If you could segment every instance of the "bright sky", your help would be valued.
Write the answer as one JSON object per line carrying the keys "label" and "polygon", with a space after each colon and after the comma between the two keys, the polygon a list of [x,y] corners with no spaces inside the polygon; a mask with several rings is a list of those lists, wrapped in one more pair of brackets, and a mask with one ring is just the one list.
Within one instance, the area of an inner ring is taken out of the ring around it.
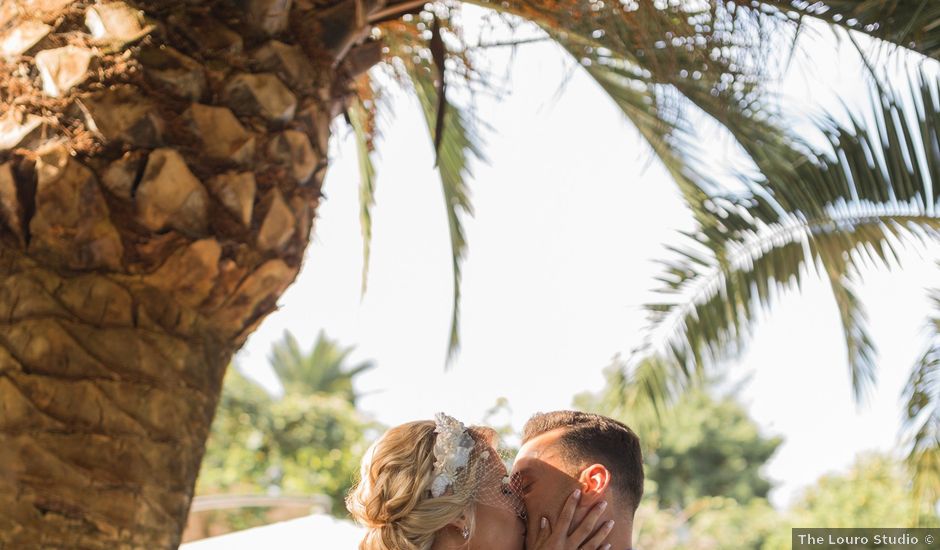
{"label": "bright sky", "polygon": [[[414,99],[395,97],[393,123],[385,125],[380,150],[369,289],[360,301],[361,238],[358,217],[358,172],[354,145],[345,126],[337,125],[325,193],[302,272],[235,360],[243,370],[270,388],[277,386],[266,358],[272,344],[288,329],[309,347],[321,328],[342,344],[357,346],[351,361],[373,360],[379,367],[359,377],[362,408],[388,426],[445,411],[469,423],[479,422],[500,396],[508,398],[517,430],[533,412],[570,407],[574,394],[603,388],[602,370],[615,354],[637,345],[645,319],[640,305],[650,300],[659,269],[651,260],[668,257],[662,243],[676,242],[676,230],[691,226],[673,183],[657,162],[649,163],[649,149],[598,87],[548,42],[520,46],[512,67],[511,94],[499,101],[480,97],[479,113],[496,131],[486,133],[487,164],[477,164],[471,186],[476,216],[465,223],[470,252],[464,264],[461,324],[462,351],[448,372],[444,369],[452,296],[449,248],[445,212],[426,127]],[[928,310],[925,289],[938,280],[934,263],[912,257],[903,271],[866,273],[866,284],[859,289],[870,315],[872,333],[880,351],[879,386],[860,409],[853,404],[838,314],[829,289],[811,278],[800,294],[786,295],[758,329],[748,352],[728,369],[734,379],[746,379],[740,398],[765,432],[786,438],[766,472],[778,484],[771,499],[780,506],[823,473],[845,469],[860,450],[897,448],[901,388],[924,343],[923,328]],[[804,43],[814,60],[811,71],[793,71],[780,90],[798,104],[859,96],[863,89],[859,65],[847,42],[839,49],[827,34]],[[492,49],[494,67],[505,67],[509,51]],[[481,11],[467,8],[465,18],[471,22]],[[566,89],[556,96],[560,83],[571,73]],[[714,155],[726,154],[719,142]]]}

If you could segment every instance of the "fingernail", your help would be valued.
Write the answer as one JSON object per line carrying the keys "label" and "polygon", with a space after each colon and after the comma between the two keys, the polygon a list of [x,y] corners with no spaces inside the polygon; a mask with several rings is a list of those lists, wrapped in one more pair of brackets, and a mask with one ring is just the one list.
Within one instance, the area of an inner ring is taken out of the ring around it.
{"label": "fingernail", "polygon": [[605,525],[606,528],[608,529],[612,529],[615,523],[614,520],[608,520]]}
{"label": "fingernail", "polygon": [[542,516],[540,523],[540,527],[543,529],[547,527],[548,522],[547,518],[543,517]]}
{"label": "fingernail", "polygon": [[602,550],[609,550],[611,549],[611,545],[610,543],[606,543],[601,549]]}
{"label": "fingernail", "polygon": [[599,506],[600,510],[604,510],[608,506],[608,502],[606,501],[602,501]]}
{"label": "fingernail", "polygon": [[581,491],[580,489],[576,489],[574,492],[574,496],[576,499],[580,499],[581,495]]}

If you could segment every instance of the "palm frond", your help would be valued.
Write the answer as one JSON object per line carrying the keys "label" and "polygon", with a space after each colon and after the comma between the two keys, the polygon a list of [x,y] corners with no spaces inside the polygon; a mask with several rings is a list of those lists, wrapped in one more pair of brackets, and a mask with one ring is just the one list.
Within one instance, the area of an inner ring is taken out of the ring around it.
{"label": "palm frond", "polygon": [[[830,283],[842,322],[854,395],[859,401],[875,379],[875,347],[868,332],[866,315],[852,288],[863,265],[898,265],[898,247],[940,238],[940,218],[937,213],[940,166],[940,105],[937,79],[923,72],[910,79],[908,90],[874,88],[874,107],[866,121],[854,116],[846,126],[826,117],[819,124],[832,149],[820,151],[807,143],[778,134],[764,140],[750,130],[736,136],[757,167],[757,175],[739,175],[750,193],[733,195],[711,194],[703,206],[712,213],[712,220],[686,236],[687,245],[671,249],[677,258],[667,263],[661,291],[668,299],[648,307],[651,331],[641,351],[662,356],[672,365],[671,376],[682,376],[740,353],[747,341],[757,311],[770,309],[775,293],[796,287],[813,270]],[[936,505],[940,487],[940,346],[933,344],[913,371],[905,395],[908,402],[906,427],[910,434],[908,459],[914,479],[914,498]],[[940,320],[934,320],[934,330],[940,333]]]}
{"label": "palm frond", "polygon": [[372,218],[371,211],[375,203],[375,170],[371,157],[373,149],[373,136],[369,129],[369,117],[374,117],[374,113],[370,113],[361,97],[357,96],[348,109],[348,116],[355,136],[360,177],[359,195],[360,205],[360,225],[363,242],[363,261],[361,279],[361,295],[365,294],[367,285],[371,251],[372,227]]}
{"label": "palm frond", "polygon": [[766,232],[760,238],[756,237],[745,244],[736,244],[703,235],[689,239],[690,245],[671,249],[678,259],[666,263],[666,271],[658,280],[664,285],[659,291],[670,298],[646,306],[650,325],[647,339],[637,351],[640,355],[663,354],[678,370],[673,373],[681,378],[704,370],[709,366],[738,356],[743,350],[760,308],[770,308],[777,292],[799,285],[805,274],[804,243],[785,234]]}
{"label": "palm frond", "polygon": [[755,24],[753,16],[740,17],[722,3],[690,2],[659,4],[651,2],[584,3],[568,0],[547,4],[517,0],[497,3],[481,0],[479,4],[520,16],[535,23],[577,60],[637,128],[678,184],[687,204],[697,218],[706,216],[697,211],[703,199],[702,191],[714,184],[702,175],[704,151],[697,146],[686,116],[693,105],[736,133],[744,131],[755,121],[773,118],[770,106],[761,102],[763,81],[774,66],[770,36],[784,37],[797,31],[785,18],[768,18]]}
{"label": "palm frond", "polygon": [[669,363],[660,357],[650,356],[631,368],[624,364],[620,365],[619,391],[625,398],[622,403],[626,410],[632,410],[643,409],[652,411],[657,422],[661,420],[663,416],[678,400],[681,395],[697,385],[702,384],[705,379],[699,376],[687,377],[679,377],[671,376]]}
{"label": "palm frond", "polygon": [[832,149],[819,151],[804,142],[778,134],[761,140],[748,131],[737,136],[756,164],[759,177],[739,176],[751,191],[745,195],[711,195],[703,207],[712,212],[712,221],[687,237],[688,246],[674,250],[678,259],[668,262],[662,291],[671,299],[648,306],[651,332],[644,349],[657,352],[657,345],[686,372],[733,357],[743,350],[758,308],[767,310],[772,304],[772,290],[787,290],[800,282],[805,273],[818,266],[826,275],[838,305],[847,344],[850,371],[857,400],[874,380],[875,348],[867,331],[865,314],[851,287],[861,265],[888,265],[897,260],[897,246],[940,236],[940,219],[935,216],[934,174],[940,169],[940,155],[921,146],[932,142],[940,112],[936,102],[936,82],[921,74],[917,82],[911,81],[910,93],[875,91],[878,97],[871,124],[854,118],[847,128],[830,118],[821,121],[821,129],[829,139]]}
{"label": "palm frond", "polygon": [[702,172],[693,169],[701,152],[692,141],[684,138],[691,133],[685,128],[680,127],[681,121],[665,114],[668,110],[668,89],[621,67],[609,64],[590,64],[584,68],[616,104],[645,140],[674,180],[696,219],[700,222],[704,221],[703,216],[709,215],[698,208],[707,196],[702,189],[710,186]]}
{"label": "palm frond", "polygon": [[857,402],[863,401],[866,391],[874,385],[876,378],[876,349],[868,330],[868,320],[864,305],[860,303],[853,289],[851,280],[843,274],[832,274],[829,278],[831,287],[840,315],[847,352],[851,380],[854,396]]}
{"label": "palm frond", "polygon": [[280,384],[284,387],[307,378],[317,378],[311,381],[313,385],[320,384],[319,373],[309,376],[305,375],[303,361],[303,353],[295,336],[289,331],[284,331],[283,340],[273,345],[268,358],[270,364],[275,373]]}
{"label": "palm frond", "polygon": [[914,368],[902,395],[906,402],[904,427],[907,431],[909,449],[906,462],[913,475],[913,496],[916,502],[935,506],[940,498],[940,291],[934,291],[932,299],[937,313],[930,321],[929,325],[932,342]]}
{"label": "palm frond", "polygon": [[[464,114],[452,106],[443,110],[444,119],[437,164],[440,176],[447,215],[451,249],[454,294],[448,354],[449,362],[459,348],[459,323],[461,280],[461,263],[465,255],[467,245],[462,223],[462,215],[474,215],[465,178],[469,176],[469,164],[471,156],[482,159],[483,155],[470,136]],[[422,105],[428,125],[429,131],[433,134],[436,123],[437,99],[431,75],[418,66],[409,72],[414,83],[416,93]]]}
{"label": "palm frond", "polygon": [[[436,149],[436,165],[441,181],[450,239],[453,280],[453,303],[447,359],[449,365],[459,348],[459,328],[461,285],[461,266],[467,247],[462,218],[474,215],[467,183],[470,174],[471,159],[485,160],[479,144],[480,140],[474,121],[468,112],[438,94],[445,87],[437,80],[446,76],[439,71],[444,61],[434,59],[442,54],[430,53],[430,44],[423,40],[419,27],[405,22],[394,22],[383,27],[385,41],[388,46],[389,66],[396,70],[399,79],[410,81],[410,89],[417,97],[426,121],[430,138]],[[444,55],[460,61],[455,65],[465,67],[469,64],[462,53],[445,50]],[[433,16],[438,33],[447,31],[448,19]]]}

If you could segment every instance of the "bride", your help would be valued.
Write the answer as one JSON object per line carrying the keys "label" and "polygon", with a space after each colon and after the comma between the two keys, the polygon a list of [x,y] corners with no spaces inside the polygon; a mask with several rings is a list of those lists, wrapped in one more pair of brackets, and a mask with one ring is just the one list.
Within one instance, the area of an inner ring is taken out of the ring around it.
{"label": "bride", "polygon": [[[347,497],[347,507],[356,521],[369,529],[358,550],[523,550],[525,546],[525,511],[522,502],[509,485],[507,471],[494,446],[496,435],[490,428],[466,427],[452,417],[439,413],[434,421],[416,421],[391,428],[369,449],[363,460],[360,480]],[[541,518],[540,532],[531,550],[609,550],[609,545],[601,544],[612,528],[612,523],[596,526],[603,509],[602,502],[595,505],[579,524],[572,523],[578,498],[575,493],[568,499],[558,518]]]}

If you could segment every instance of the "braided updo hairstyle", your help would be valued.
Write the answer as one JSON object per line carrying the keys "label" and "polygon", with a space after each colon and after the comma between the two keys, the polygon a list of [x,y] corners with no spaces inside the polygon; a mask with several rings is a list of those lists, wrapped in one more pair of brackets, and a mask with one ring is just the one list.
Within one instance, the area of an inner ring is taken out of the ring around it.
{"label": "braided updo hairstyle", "polygon": [[485,477],[486,457],[481,451],[489,448],[496,434],[488,428],[468,427],[468,432],[476,444],[467,464],[448,491],[439,497],[432,497],[430,491],[434,470],[435,457],[433,451],[436,440],[434,421],[416,421],[389,429],[367,452],[363,460],[359,481],[346,498],[347,507],[355,520],[368,529],[358,550],[429,550],[434,542],[436,534],[462,515],[467,514],[468,528],[473,531],[474,497]]}

